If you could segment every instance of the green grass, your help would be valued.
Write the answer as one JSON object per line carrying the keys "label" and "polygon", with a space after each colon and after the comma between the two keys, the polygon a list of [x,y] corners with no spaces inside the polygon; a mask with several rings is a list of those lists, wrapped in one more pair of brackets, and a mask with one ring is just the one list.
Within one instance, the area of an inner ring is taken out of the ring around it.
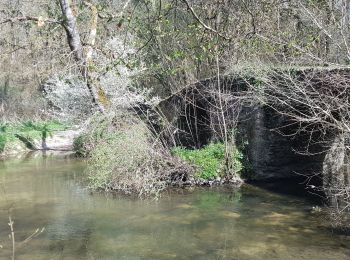
{"label": "green grass", "polygon": [[[196,175],[197,177],[209,180],[225,174],[225,148],[224,144],[220,143],[210,144],[200,149],[193,150],[180,147],[177,147],[172,150],[173,154],[178,156],[184,160],[185,160],[197,167]],[[242,154],[235,148],[231,154],[232,165],[234,169],[233,170],[237,173],[241,171],[243,167],[241,162]]]}
{"label": "green grass", "polygon": [[19,135],[20,136],[24,137],[29,140],[34,139],[38,139],[44,136],[45,138],[53,132],[67,129],[67,125],[65,125],[57,121],[24,121],[26,122],[14,123],[0,123],[0,152],[2,152],[5,148],[6,143],[17,140]]}

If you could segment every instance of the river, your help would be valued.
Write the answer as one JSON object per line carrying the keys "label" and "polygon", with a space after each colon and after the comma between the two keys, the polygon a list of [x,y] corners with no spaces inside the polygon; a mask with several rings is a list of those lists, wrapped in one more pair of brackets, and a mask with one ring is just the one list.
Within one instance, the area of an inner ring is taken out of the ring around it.
{"label": "river", "polygon": [[[333,232],[312,209],[313,204],[308,200],[294,196],[275,193],[249,185],[244,185],[240,189],[230,187],[212,188],[197,188],[192,190],[168,191],[158,200],[140,200],[130,197],[93,192],[85,189],[84,178],[84,161],[67,156],[41,155],[32,157],[0,161],[0,246],[0,259],[11,259],[12,247],[10,238],[9,214],[14,221],[16,259],[180,259],[309,259],[350,259],[350,236]],[[38,229],[38,234],[25,243],[21,243]]]}

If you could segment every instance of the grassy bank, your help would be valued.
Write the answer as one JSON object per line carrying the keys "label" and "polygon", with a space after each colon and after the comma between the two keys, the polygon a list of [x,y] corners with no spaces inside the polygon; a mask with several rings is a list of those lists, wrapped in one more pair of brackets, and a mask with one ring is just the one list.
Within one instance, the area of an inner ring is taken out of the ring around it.
{"label": "grassy bank", "polygon": [[[227,166],[225,162],[225,145],[222,143],[214,143],[206,146],[200,149],[188,149],[180,147],[177,147],[172,150],[173,154],[178,156],[182,159],[192,164],[196,167],[196,177],[208,180],[214,179],[218,177],[221,177],[227,174]],[[239,173],[243,168],[242,160],[243,156],[241,152],[235,148],[231,151],[228,159],[232,165],[232,169],[233,173]]]}
{"label": "grassy bank", "polygon": [[57,121],[24,121],[26,122],[4,123],[0,123],[0,153],[4,151],[6,144],[20,139],[29,140],[40,139],[43,137],[47,137],[51,135],[55,131],[65,130],[68,126],[61,123]]}

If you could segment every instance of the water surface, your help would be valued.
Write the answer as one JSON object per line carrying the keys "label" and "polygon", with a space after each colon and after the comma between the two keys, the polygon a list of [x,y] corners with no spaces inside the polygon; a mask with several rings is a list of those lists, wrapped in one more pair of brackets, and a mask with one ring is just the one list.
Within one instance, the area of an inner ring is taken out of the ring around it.
{"label": "water surface", "polygon": [[89,192],[82,184],[84,161],[63,156],[40,156],[35,158],[0,161],[0,246],[0,259],[10,259],[12,247],[8,235],[10,231],[8,224],[9,208],[14,221],[15,237],[17,242],[23,241],[38,228],[45,228],[41,234],[24,244],[16,246],[16,259],[245,259],[350,259],[350,236],[333,233],[311,210],[312,204],[300,198],[268,192],[262,189],[246,185],[239,189],[227,188],[217,188],[197,189],[185,192],[173,192],[166,194],[158,201],[138,200],[129,197],[115,196]]}

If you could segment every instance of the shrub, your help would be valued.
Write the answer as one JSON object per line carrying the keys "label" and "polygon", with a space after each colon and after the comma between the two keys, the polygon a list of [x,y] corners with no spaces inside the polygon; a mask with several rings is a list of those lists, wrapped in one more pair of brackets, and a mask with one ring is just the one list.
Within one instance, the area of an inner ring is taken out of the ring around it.
{"label": "shrub", "polygon": [[95,118],[89,127],[90,130],[84,136],[77,140],[84,153],[89,155],[87,172],[90,185],[90,188],[97,189],[121,191],[128,194],[135,193],[140,197],[149,196],[157,196],[181,174],[181,179],[185,179],[192,169],[178,159],[171,156],[167,149],[155,138],[145,124],[141,120],[126,112],[116,114]]}
{"label": "shrub", "polygon": [[85,139],[86,136],[83,134],[74,139],[73,144],[73,149],[75,152],[77,156],[86,157],[88,156],[88,150],[86,146],[87,141]]}
{"label": "shrub", "polygon": [[96,148],[96,146],[107,141],[111,139],[115,136],[113,124],[117,124],[114,122],[115,118],[119,118],[119,123],[124,120],[122,119],[123,115],[122,114],[116,115],[112,113],[107,114],[103,116],[97,113],[91,117],[83,133],[74,140],[73,145],[75,152],[80,156],[85,157],[89,157],[91,152]]}
{"label": "shrub", "polygon": [[[218,143],[214,144],[210,144],[200,149],[193,150],[180,147],[174,148],[172,152],[174,154],[196,166],[197,170],[196,172],[196,176],[207,180],[214,179],[219,176],[227,173],[227,168],[225,164],[225,145],[222,143]],[[241,171],[243,167],[241,162],[242,154],[235,147],[230,154],[232,167],[234,172],[237,173]]]}
{"label": "shrub", "polygon": [[0,153],[2,153],[4,151],[6,143],[7,140],[6,135],[7,124],[0,124]]}
{"label": "shrub", "polygon": [[0,133],[0,153],[4,151],[6,143],[6,138],[5,133],[4,135],[1,131]]}

